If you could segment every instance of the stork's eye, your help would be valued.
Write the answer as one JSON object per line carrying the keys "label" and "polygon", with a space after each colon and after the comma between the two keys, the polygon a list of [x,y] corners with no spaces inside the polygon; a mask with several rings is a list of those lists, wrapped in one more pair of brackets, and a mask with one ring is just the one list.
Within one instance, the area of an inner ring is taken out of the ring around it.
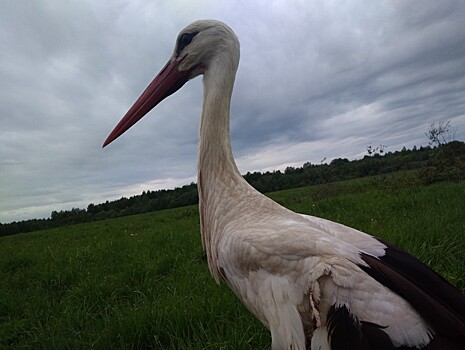
{"label": "stork's eye", "polygon": [[182,50],[188,45],[190,44],[192,40],[198,33],[199,32],[194,32],[190,33],[185,33],[180,36],[179,41],[177,49],[177,55],[179,55]]}

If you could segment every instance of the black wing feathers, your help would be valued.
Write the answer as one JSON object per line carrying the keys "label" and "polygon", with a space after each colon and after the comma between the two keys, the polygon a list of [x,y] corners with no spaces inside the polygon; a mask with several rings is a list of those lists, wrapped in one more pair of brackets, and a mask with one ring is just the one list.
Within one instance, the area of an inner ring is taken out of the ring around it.
{"label": "black wing feathers", "polygon": [[[395,347],[387,334],[383,330],[385,327],[369,322],[360,321],[344,306],[335,307],[334,305],[329,309],[327,322],[329,343],[331,350],[420,350],[417,347],[409,347],[405,346]],[[421,350],[463,350],[465,343],[458,338],[452,338],[437,336],[425,347],[424,346]],[[401,323],[401,316],[399,320]]]}
{"label": "black wing feathers", "polygon": [[327,325],[328,329],[328,334],[331,350],[350,350],[354,349],[361,350],[398,350],[403,348],[395,348],[386,333],[382,331],[383,327],[369,322],[361,322],[344,306],[335,307],[333,304],[328,313]]}
{"label": "black wing feathers", "polygon": [[[465,349],[465,296],[442,277],[408,253],[385,242],[381,242],[387,246],[386,254],[379,258],[361,253],[361,257],[370,267],[359,266],[369,275],[408,301],[434,330],[437,338],[445,337],[450,339],[438,339],[431,342],[427,349]],[[444,348],[440,343],[449,344]],[[456,347],[452,346],[456,342]]]}

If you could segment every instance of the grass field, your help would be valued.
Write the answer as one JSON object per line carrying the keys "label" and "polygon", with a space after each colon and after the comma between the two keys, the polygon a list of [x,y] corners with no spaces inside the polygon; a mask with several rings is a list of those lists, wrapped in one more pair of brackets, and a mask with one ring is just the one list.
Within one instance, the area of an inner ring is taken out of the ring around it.
{"label": "grass field", "polygon": [[[250,315],[227,287],[216,285],[209,274],[200,241],[197,208],[193,206],[1,238],[0,243],[0,348],[67,349],[269,349],[271,341],[268,331]],[[271,197],[291,209],[337,221],[381,237],[407,250],[432,267],[463,291],[465,287],[465,183],[441,183],[424,187],[405,180],[406,175],[362,179],[272,193]]]}

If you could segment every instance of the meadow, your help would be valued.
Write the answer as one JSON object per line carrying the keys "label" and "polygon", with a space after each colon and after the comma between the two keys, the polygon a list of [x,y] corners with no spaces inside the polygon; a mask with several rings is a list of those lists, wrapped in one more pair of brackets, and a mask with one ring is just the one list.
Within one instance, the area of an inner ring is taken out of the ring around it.
{"label": "meadow", "polygon": [[[271,340],[268,331],[252,316],[225,285],[217,286],[210,276],[200,240],[197,206],[179,208],[0,238],[0,348],[69,349],[270,349]],[[465,182],[441,183],[425,186],[411,180],[408,173],[367,178],[269,193],[274,200],[296,211],[330,219],[378,236],[410,252],[441,274],[461,290],[465,291]]]}

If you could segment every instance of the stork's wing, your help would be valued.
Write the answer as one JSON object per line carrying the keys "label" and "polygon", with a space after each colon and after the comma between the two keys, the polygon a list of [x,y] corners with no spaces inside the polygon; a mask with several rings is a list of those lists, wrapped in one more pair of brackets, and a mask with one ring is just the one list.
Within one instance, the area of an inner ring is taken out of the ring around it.
{"label": "stork's wing", "polygon": [[382,242],[387,246],[385,255],[378,258],[362,253],[362,258],[369,266],[359,266],[369,275],[409,302],[413,307],[434,330],[437,335],[443,337],[461,339],[460,345],[465,346],[465,296],[442,277],[428,267],[406,252],[387,243]]}
{"label": "stork's wing", "polygon": [[[362,259],[368,265],[357,264],[364,272],[409,303],[434,331],[435,335],[427,349],[463,349],[465,345],[465,296],[441,276],[408,253],[381,240],[349,227],[326,220],[304,215],[309,221],[319,224],[325,232],[358,248]],[[357,330],[376,330],[384,328],[362,322]],[[342,309],[334,309],[334,317],[355,316],[347,313]],[[374,240],[384,246],[382,253],[379,252],[379,245],[373,242]],[[399,319],[398,322],[402,323],[405,320]],[[350,318],[346,322],[352,322]]]}

